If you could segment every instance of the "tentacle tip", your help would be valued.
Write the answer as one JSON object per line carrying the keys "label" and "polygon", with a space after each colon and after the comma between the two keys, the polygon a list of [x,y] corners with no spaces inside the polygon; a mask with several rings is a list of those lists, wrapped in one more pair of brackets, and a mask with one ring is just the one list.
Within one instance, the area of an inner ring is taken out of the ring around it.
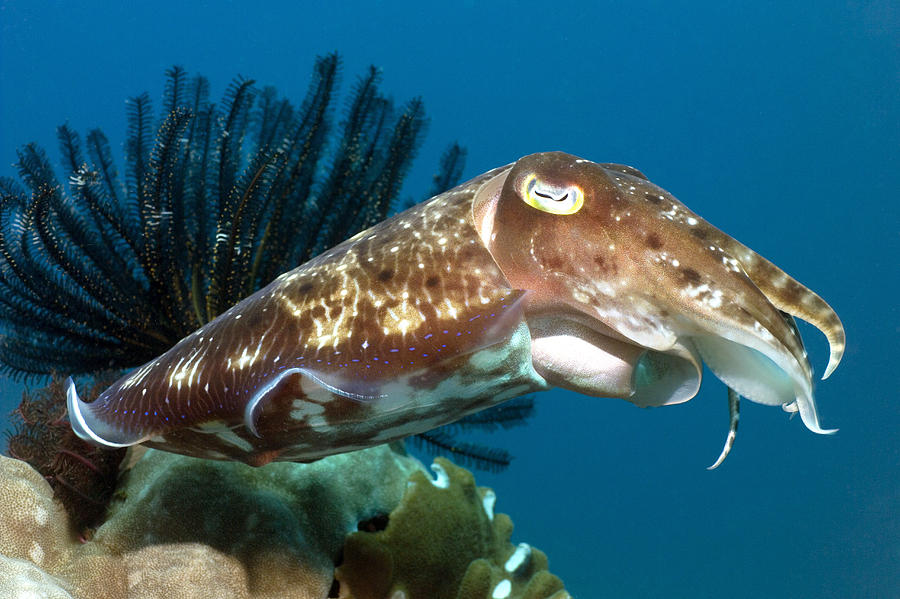
{"label": "tentacle tip", "polygon": [[716,469],[724,462],[726,455],[723,453],[714,463],[706,468],[709,472]]}
{"label": "tentacle tip", "polygon": [[835,371],[839,364],[841,359],[839,355],[838,357],[830,359],[825,371],[821,378],[823,381],[830,377],[833,372]]}
{"label": "tentacle tip", "polygon": [[811,429],[813,433],[824,435],[831,435],[836,433],[840,429],[822,429],[818,427]]}
{"label": "tentacle tip", "polygon": [[710,471],[717,469],[725,460],[730,453],[731,449],[732,449],[735,437],[734,434],[729,434],[727,441],[720,454],[716,460],[711,466],[707,467],[707,470]]}

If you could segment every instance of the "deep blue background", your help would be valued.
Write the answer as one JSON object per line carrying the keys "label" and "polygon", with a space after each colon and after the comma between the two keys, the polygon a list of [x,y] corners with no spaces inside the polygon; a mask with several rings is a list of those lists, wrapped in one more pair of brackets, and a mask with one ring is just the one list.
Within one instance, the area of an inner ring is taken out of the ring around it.
{"label": "deep blue background", "polygon": [[[710,375],[699,397],[685,405],[646,411],[621,402],[553,392],[540,396],[537,415],[528,427],[491,438],[518,455],[507,473],[477,478],[498,491],[498,507],[516,522],[514,541],[527,541],[548,552],[552,567],[577,597],[900,597],[900,470],[898,390],[900,259],[900,160],[900,11],[896,2],[645,2],[385,3],[126,3],[26,1],[0,3],[0,175],[13,175],[14,148],[34,139],[55,153],[54,126],[67,121],[81,131],[100,125],[118,145],[125,127],[125,98],[146,90],[159,99],[165,69],[176,62],[210,77],[216,97],[238,72],[301,99],[314,55],[336,49],[345,56],[344,90],[369,62],[384,68],[384,89],[401,100],[421,93],[432,120],[430,132],[405,191],[414,196],[425,190],[445,143],[456,138],[469,148],[467,177],[535,151],[560,149],[596,160],[632,163],[707,219],[772,260],[825,297],[843,318],[849,340],[844,362],[830,380],[819,385],[818,400],[824,426],[842,429],[832,437],[815,436],[779,410],[745,403],[737,449],[718,472],[704,470],[720,450],[726,427],[725,388]],[[828,356],[822,335],[804,326],[813,364],[820,373]],[[0,408],[4,414],[16,403],[20,386],[4,380]]]}

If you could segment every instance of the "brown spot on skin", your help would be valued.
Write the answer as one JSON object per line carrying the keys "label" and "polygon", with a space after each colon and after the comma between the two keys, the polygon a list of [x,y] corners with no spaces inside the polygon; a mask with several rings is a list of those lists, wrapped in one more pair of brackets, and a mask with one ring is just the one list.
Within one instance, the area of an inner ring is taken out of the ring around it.
{"label": "brown spot on skin", "polygon": [[564,265],[564,261],[557,255],[547,256],[547,258],[545,261],[546,266],[550,269],[554,271],[560,271]]}
{"label": "brown spot on skin", "polygon": [[680,272],[685,280],[686,281],[692,284],[699,284],[701,280],[701,276],[697,271],[692,268],[685,268]]}
{"label": "brown spot on skin", "polygon": [[313,290],[315,286],[312,282],[307,282],[305,283],[304,283],[298,287],[298,292],[304,294],[309,292]]}
{"label": "brown spot on skin", "polygon": [[658,197],[658,194],[653,194],[649,192],[645,192],[645,196],[647,200],[654,204],[658,204],[662,202],[662,199]]}
{"label": "brown spot on skin", "polygon": [[614,274],[618,271],[614,261],[610,261],[602,255],[595,255],[593,260],[597,267],[597,272],[604,275]]}
{"label": "brown spot on skin", "polygon": [[425,285],[428,287],[432,287],[436,286],[439,282],[440,281],[439,277],[433,275],[428,277],[425,281]]}
{"label": "brown spot on skin", "polygon": [[654,233],[650,233],[646,238],[646,243],[651,249],[658,250],[663,246],[663,242],[658,235]]}
{"label": "brown spot on skin", "polygon": [[781,287],[781,296],[789,305],[798,305],[802,303],[802,299],[805,297],[805,288],[794,281],[787,281]]}
{"label": "brown spot on skin", "polygon": [[465,246],[458,251],[458,255],[460,259],[467,260],[477,256],[480,252],[480,248],[476,248],[472,246]]}
{"label": "brown spot on skin", "polygon": [[380,272],[377,276],[379,281],[385,282],[391,279],[394,275],[394,271],[390,269],[385,269]]}
{"label": "brown spot on skin", "polygon": [[321,318],[325,316],[325,308],[321,305],[316,305],[311,309],[310,314],[313,318]]}

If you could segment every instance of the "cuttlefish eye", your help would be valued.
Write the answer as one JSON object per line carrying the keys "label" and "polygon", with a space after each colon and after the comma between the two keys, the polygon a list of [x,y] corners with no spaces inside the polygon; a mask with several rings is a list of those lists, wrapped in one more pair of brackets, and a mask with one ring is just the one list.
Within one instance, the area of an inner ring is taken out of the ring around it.
{"label": "cuttlefish eye", "polygon": [[521,195],[526,203],[539,210],[553,214],[566,215],[573,214],[580,210],[584,202],[584,196],[582,190],[574,185],[559,186],[538,179],[537,175],[531,174],[524,181]]}

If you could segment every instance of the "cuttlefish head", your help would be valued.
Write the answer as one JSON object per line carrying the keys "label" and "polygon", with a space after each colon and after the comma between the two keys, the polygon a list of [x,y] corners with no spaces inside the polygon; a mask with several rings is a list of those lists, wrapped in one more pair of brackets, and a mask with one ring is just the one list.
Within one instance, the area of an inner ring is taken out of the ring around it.
{"label": "cuttlefish head", "polygon": [[527,156],[485,183],[476,194],[473,215],[480,237],[514,288],[529,290],[526,316],[532,332],[532,358],[536,369],[549,383],[595,396],[621,397],[643,407],[684,402],[699,390],[703,363],[733,391],[755,402],[798,411],[808,429],[822,434],[812,393],[812,371],[792,315],[807,320],[826,334],[831,351],[826,377],[836,368],[844,349],[844,332],[837,315],[821,298],[745,246],[716,229],[634,169],[620,165],[594,163],[558,151]]}

